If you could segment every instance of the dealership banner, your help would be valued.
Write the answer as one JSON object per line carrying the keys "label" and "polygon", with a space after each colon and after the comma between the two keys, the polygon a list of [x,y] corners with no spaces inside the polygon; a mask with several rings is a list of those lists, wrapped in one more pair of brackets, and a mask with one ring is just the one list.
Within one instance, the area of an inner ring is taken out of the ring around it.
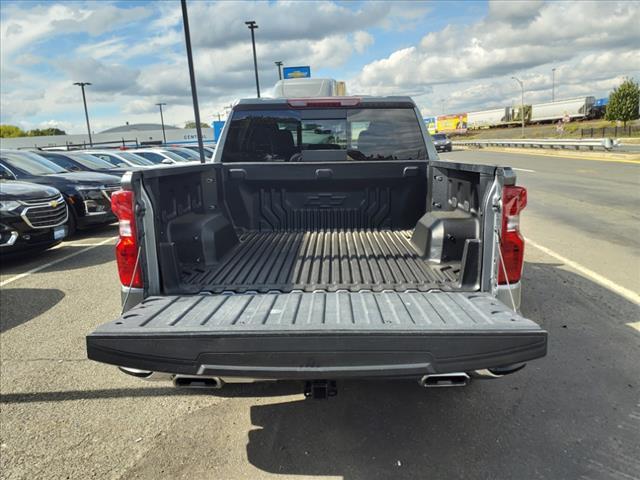
{"label": "dealership banner", "polygon": [[466,132],[467,128],[467,113],[461,113],[457,114],[443,115],[437,117],[437,132]]}

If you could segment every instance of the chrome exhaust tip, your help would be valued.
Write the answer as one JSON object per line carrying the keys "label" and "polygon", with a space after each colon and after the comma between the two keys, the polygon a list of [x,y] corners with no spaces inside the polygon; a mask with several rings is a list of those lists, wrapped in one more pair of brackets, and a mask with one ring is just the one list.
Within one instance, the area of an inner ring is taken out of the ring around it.
{"label": "chrome exhaust tip", "polygon": [[476,370],[470,373],[473,378],[482,379],[494,379],[503,377],[517,372],[523,369],[526,365],[526,363],[519,363],[521,364],[507,365],[509,366],[491,368]]}
{"label": "chrome exhaust tip", "polygon": [[118,369],[125,374],[139,378],[145,379],[151,376],[154,373],[151,371],[149,371],[132,368],[119,366]]}
{"label": "chrome exhaust tip", "polygon": [[463,387],[469,384],[470,379],[469,375],[463,372],[454,372],[456,373],[434,374],[421,376],[418,381],[419,385],[425,388],[454,387]]}
{"label": "chrome exhaust tip", "polygon": [[171,380],[173,376],[172,374],[161,372],[156,372],[126,367],[119,366],[118,369],[122,372],[128,375],[147,381],[164,381]]}
{"label": "chrome exhaust tip", "polygon": [[220,377],[201,376],[175,375],[173,378],[173,383],[175,387],[179,388],[202,389],[221,389],[225,383]]}

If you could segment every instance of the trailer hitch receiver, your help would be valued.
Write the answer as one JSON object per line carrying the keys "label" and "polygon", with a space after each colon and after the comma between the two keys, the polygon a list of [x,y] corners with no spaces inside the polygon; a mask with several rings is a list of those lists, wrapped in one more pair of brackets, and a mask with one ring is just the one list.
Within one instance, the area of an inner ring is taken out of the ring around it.
{"label": "trailer hitch receiver", "polygon": [[337,395],[337,388],[336,381],[332,380],[313,380],[305,382],[304,395],[306,398],[321,399],[326,399]]}

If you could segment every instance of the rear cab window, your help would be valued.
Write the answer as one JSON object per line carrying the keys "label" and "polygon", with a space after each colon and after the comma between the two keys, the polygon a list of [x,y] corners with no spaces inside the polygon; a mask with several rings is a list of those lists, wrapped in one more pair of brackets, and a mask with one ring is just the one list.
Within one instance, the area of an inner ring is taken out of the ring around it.
{"label": "rear cab window", "polygon": [[413,107],[373,107],[363,106],[347,108],[296,108],[283,104],[258,108],[254,105],[246,109],[239,108],[232,115],[222,154],[222,162],[295,162],[318,161],[365,161],[426,160],[428,156],[419,119]]}

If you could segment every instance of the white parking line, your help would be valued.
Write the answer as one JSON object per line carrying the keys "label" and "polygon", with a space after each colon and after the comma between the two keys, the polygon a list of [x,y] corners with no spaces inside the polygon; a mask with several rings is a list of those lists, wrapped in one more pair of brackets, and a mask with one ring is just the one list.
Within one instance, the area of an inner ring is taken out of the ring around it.
{"label": "white parking line", "polygon": [[630,301],[640,305],[640,295],[631,290],[626,288],[587,268],[539,244],[527,237],[526,242],[541,251],[579,272],[586,277]]}
{"label": "white parking line", "polygon": [[35,273],[81,254],[99,246],[104,245],[118,238],[117,236],[105,239],[101,242],[93,244],[81,250],[74,252],[70,254],[47,263],[39,266],[21,274],[14,276],[0,282],[0,287],[4,286]]}
{"label": "white parking line", "polygon": [[519,168],[513,168],[512,166],[512,170],[517,171],[527,172],[532,173],[536,173],[536,171],[534,170]]}
{"label": "white parking line", "polygon": [[639,332],[640,332],[640,321],[638,322],[627,323],[626,325],[632,328],[633,328]]}

